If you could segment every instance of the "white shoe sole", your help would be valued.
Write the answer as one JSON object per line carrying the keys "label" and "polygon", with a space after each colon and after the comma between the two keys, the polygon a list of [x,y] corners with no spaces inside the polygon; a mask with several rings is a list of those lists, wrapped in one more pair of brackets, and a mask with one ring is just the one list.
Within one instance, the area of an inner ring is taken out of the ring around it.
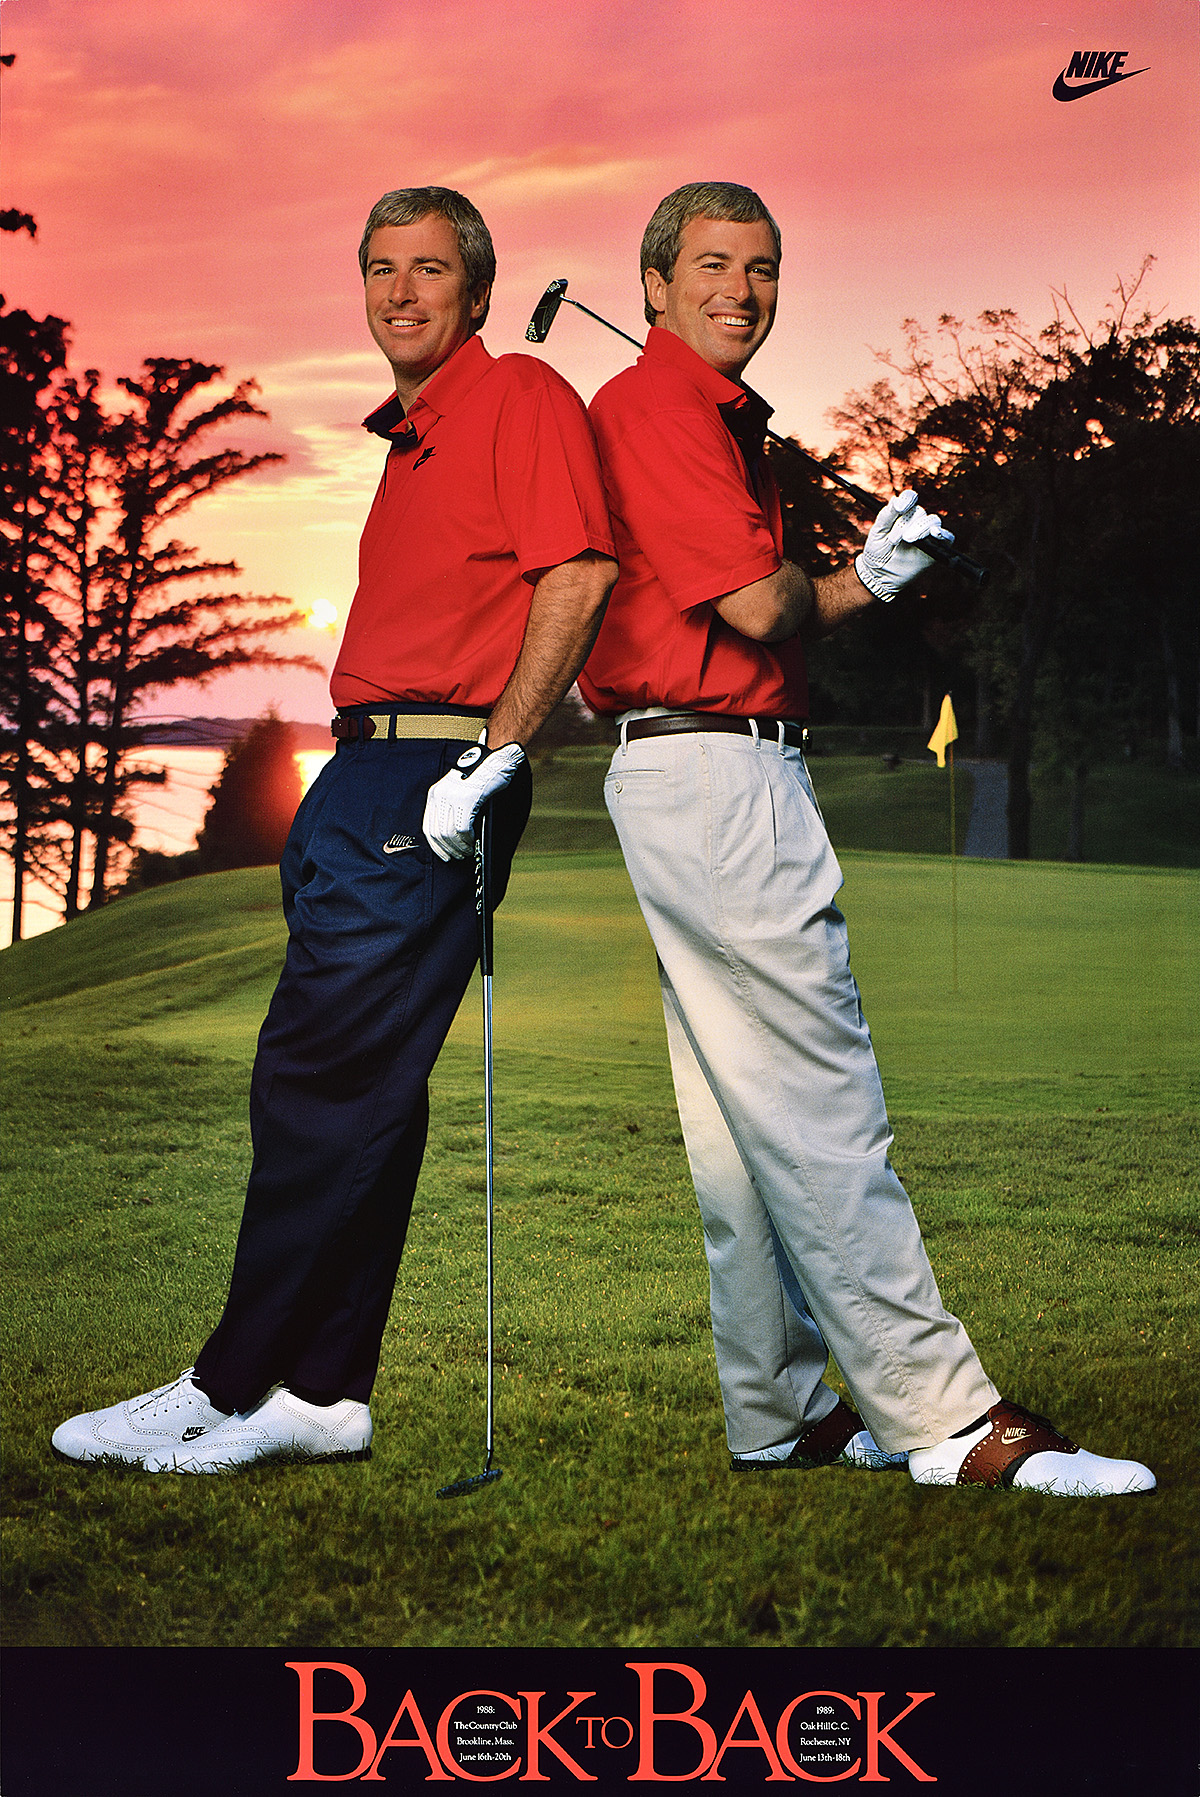
{"label": "white shoe sole", "polygon": [[330,1406],[314,1406],[279,1388],[248,1412],[234,1415],[202,1437],[190,1448],[180,1446],[145,1459],[148,1471],[184,1474],[222,1474],[269,1463],[310,1464],[363,1460],[370,1457],[373,1427],[367,1405],[348,1398]]}

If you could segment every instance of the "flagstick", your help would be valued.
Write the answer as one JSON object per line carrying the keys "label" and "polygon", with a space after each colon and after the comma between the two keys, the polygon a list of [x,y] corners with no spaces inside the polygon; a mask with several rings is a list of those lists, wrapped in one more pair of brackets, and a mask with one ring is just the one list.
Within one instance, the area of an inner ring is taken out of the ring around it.
{"label": "flagstick", "polygon": [[950,775],[950,842],[952,885],[952,965],[953,990],[956,995],[959,989],[958,970],[957,890],[956,821],[954,758],[953,741],[947,747]]}

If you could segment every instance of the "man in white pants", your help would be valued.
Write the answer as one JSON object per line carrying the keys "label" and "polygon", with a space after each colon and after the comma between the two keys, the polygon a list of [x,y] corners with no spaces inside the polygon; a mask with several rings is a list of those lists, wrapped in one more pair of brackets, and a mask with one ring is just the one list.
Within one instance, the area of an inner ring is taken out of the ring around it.
{"label": "man in white pants", "polygon": [[[947,534],[908,491],[885,505],[854,565],[816,582],[782,557],[779,497],[762,453],[769,409],[739,378],[774,322],[780,251],[779,231],[761,201],[746,188],[713,182],[680,188],[656,209],[641,248],[649,337],[642,359],[602,388],[591,405],[622,573],[580,684],[590,705],[621,719],[605,795],[659,960],[665,1017],[681,1122],[704,1223],[716,1353],[734,1469],[767,1470],[825,1465],[907,1466],[918,1483],[1012,1485],[1064,1495],[1112,1495],[1154,1488],[1148,1468],[1086,1453],[1043,1420],[1000,1398],[959,1320],[944,1310],[909,1201],[887,1158],[891,1136],[873,1050],[850,969],[845,923],[834,901],[842,880],[802,760],[807,695],[800,633],[818,636],[878,599],[885,601],[929,565],[919,540]],[[840,1400],[822,1378],[831,1350],[861,1415]]]}

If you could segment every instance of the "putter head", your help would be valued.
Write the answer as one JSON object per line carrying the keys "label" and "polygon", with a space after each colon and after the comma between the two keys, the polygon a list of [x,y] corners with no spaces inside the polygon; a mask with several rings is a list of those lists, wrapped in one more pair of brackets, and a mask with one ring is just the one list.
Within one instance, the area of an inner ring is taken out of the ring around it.
{"label": "putter head", "polygon": [[565,295],[569,280],[563,278],[552,281],[538,303],[525,335],[529,342],[540,344],[545,341]]}
{"label": "putter head", "polygon": [[489,1468],[477,1475],[463,1479],[438,1489],[436,1494],[439,1499],[447,1499],[469,1494],[486,1484],[498,1480],[502,1475],[502,1468]]}

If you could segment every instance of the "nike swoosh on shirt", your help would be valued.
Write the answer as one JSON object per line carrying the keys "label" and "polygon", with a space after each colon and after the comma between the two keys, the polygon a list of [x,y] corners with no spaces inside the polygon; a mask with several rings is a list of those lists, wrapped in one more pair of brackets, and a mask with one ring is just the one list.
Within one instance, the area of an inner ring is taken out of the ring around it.
{"label": "nike swoosh on shirt", "polygon": [[1061,101],[1070,101],[1123,81],[1148,70],[1148,68],[1120,73],[1116,75],[1089,82],[1082,85],[1068,87],[1065,83],[1065,70],[1060,72],[1054,83],[1052,91],[1055,99]]}

